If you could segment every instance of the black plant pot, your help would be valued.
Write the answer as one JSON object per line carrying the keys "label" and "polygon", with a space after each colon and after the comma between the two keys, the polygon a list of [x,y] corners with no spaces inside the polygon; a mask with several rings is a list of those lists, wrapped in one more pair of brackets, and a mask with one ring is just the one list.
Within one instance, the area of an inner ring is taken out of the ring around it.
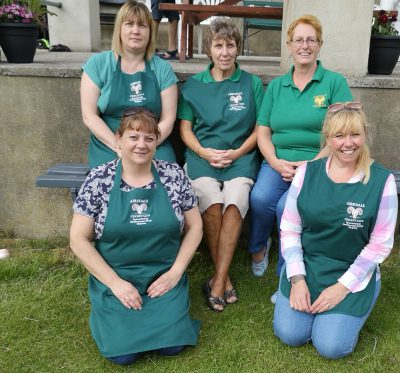
{"label": "black plant pot", "polygon": [[369,54],[368,67],[368,73],[373,74],[382,74],[387,75],[391,74],[399,58],[400,52],[400,36],[384,35],[371,35],[370,50]]}
{"label": "black plant pot", "polygon": [[13,63],[32,63],[36,51],[36,47],[39,29],[39,25],[35,24],[9,23],[0,23],[0,44],[6,57],[8,62]]}

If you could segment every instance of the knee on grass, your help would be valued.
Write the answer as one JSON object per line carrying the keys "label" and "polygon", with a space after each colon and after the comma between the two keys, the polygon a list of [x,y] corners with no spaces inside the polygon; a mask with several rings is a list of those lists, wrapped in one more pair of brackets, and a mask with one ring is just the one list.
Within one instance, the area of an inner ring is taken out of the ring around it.
{"label": "knee on grass", "polygon": [[313,344],[317,351],[321,356],[325,358],[334,360],[342,358],[352,353],[355,347],[355,343],[351,343],[350,341],[344,341],[337,338],[332,338],[326,337],[328,338],[324,338],[313,340]]}
{"label": "knee on grass", "polygon": [[274,324],[274,333],[276,337],[280,339],[283,343],[289,346],[294,347],[303,345],[309,342],[310,341],[310,337],[308,332],[304,331],[304,332],[300,331],[296,333],[293,332],[293,329],[287,326],[283,325],[278,325]]}

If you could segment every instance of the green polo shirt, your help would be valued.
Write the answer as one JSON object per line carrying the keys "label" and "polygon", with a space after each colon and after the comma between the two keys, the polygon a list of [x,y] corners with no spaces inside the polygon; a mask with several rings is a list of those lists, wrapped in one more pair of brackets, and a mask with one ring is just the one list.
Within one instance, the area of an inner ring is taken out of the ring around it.
{"label": "green polo shirt", "polygon": [[294,67],[286,74],[271,81],[267,88],[257,120],[258,125],[271,127],[272,133],[272,141],[275,147],[277,158],[292,161],[311,160],[319,153],[321,144],[321,130],[328,106],[334,103],[352,101],[352,95],[345,78],[340,74],[324,69],[320,61],[318,61],[318,66],[311,81],[306,86],[302,92],[295,85],[292,78]]}
{"label": "green polo shirt", "polygon": [[[251,73],[252,77],[252,86],[255,100],[256,110],[256,116],[258,117],[260,111],[264,93],[264,91],[261,79],[257,76]],[[193,109],[180,94],[178,107],[177,118],[187,120],[193,123],[197,120]],[[214,64],[210,64],[207,69],[193,76],[193,78],[203,83],[218,84],[219,82],[215,81],[211,74],[211,70]],[[228,79],[234,82],[239,82],[241,75],[241,70],[238,63],[236,63],[236,70]],[[212,106],[218,104],[214,102],[212,97],[210,97],[210,110],[212,110]]]}

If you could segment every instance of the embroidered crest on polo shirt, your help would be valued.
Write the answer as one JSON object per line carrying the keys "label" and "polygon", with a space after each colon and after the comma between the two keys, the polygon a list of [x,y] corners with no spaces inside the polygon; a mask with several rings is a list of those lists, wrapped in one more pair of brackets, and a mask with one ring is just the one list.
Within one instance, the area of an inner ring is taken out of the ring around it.
{"label": "embroidered crest on polo shirt", "polygon": [[234,92],[232,93],[228,93],[230,103],[229,108],[230,111],[240,111],[246,109],[246,107],[244,103],[242,102],[243,98],[243,93],[241,92]]}
{"label": "embroidered crest on polo shirt", "polygon": [[345,226],[349,228],[350,229],[356,230],[359,228],[363,228],[364,224],[364,219],[362,216],[364,211],[365,205],[361,203],[347,202],[347,212],[348,216],[344,218],[343,226]]}
{"label": "embroidered crest on polo shirt", "polygon": [[326,107],[326,95],[317,95],[313,97],[314,102],[313,106],[316,107]]}
{"label": "embroidered crest on polo shirt", "polygon": [[129,100],[132,102],[139,103],[141,103],[145,101],[146,99],[142,91],[142,82],[140,81],[136,81],[131,83],[130,84],[130,90],[131,92]]}
{"label": "embroidered crest on polo shirt", "polygon": [[152,222],[152,220],[149,213],[144,213],[147,211],[148,207],[148,200],[146,199],[133,199],[129,202],[131,203],[131,208],[133,212],[134,213],[130,215],[130,223],[138,225],[144,225],[148,223]]}

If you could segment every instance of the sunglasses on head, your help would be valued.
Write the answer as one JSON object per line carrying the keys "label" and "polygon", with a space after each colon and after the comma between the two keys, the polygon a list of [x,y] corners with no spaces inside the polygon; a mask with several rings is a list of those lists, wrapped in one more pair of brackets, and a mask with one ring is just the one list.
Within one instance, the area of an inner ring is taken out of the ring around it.
{"label": "sunglasses on head", "polygon": [[159,119],[157,115],[155,113],[148,109],[143,107],[137,106],[133,106],[135,107],[131,107],[125,110],[122,115],[123,118],[135,115],[141,113],[145,113],[151,116],[157,120],[158,121]]}
{"label": "sunglasses on head", "polygon": [[333,104],[328,107],[328,112],[334,113],[342,110],[357,111],[361,110],[362,108],[362,104],[358,102],[349,102],[345,103],[337,103]]}

